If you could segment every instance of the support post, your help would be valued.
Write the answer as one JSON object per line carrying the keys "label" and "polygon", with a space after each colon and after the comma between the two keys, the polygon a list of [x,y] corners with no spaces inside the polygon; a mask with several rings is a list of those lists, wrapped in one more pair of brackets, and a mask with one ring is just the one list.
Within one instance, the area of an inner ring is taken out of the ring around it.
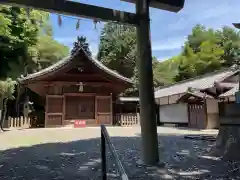
{"label": "support post", "polygon": [[153,77],[152,62],[152,58],[150,36],[150,27],[149,8],[149,4],[150,0],[136,0],[136,13],[140,20],[137,26],[137,40],[138,48],[137,46],[138,54],[138,58],[137,62],[138,66],[140,84],[139,82],[140,105],[140,121],[141,125],[142,147],[142,152],[143,162],[146,164],[153,165],[159,162],[158,145],[157,132],[156,119],[156,111],[154,97]]}
{"label": "support post", "polygon": [[102,127],[101,129],[101,156],[102,160],[101,158],[102,167],[101,165],[102,171],[102,180],[107,180],[106,165],[106,144],[104,135],[102,131]]}

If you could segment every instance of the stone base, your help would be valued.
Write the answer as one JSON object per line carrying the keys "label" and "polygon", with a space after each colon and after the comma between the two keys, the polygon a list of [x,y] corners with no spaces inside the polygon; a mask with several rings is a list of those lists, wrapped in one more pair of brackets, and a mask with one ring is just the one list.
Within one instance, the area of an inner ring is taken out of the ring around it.
{"label": "stone base", "polygon": [[219,133],[217,137],[216,144],[216,146],[211,150],[210,154],[217,157],[221,157],[226,160],[231,160],[240,161],[240,156],[239,152],[240,146],[240,127],[238,126],[234,126],[230,127],[220,127]]}
{"label": "stone base", "polygon": [[160,168],[164,168],[165,167],[165,163],[163,162],[159,162],[153,165],[149,165],[144,163],[140,158],[137,162],[136,160],[136,164],[140,166],[145,166],[148,168],[146,169],[150,169],[153,168],[151,169]]}

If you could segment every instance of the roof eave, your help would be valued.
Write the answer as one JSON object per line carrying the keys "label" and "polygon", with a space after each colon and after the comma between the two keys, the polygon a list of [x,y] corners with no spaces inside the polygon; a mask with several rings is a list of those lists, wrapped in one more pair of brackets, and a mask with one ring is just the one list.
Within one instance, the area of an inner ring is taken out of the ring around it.
{"label": "roof eave", "polygon": [[81,48],[79,48],[79,49],[74,55],[66,57],[57,63],[50,66],[38,72],[31,74],[26,77],[22,77],[18,78],[18,82],[22,84],[26,83],[31,80],[37,80],[37,79],[46,75],[50,73],[52,73],[62,68],[67,64],[74,59],[74,57],[78,55],[79,53],[83,53],[85,57],[89,59],[92,63],[100,69],[112,76],[121,80],[130,85],[133,85],[134,83],[131,79],[127,78],[112,70],[108,68],[100,62],[87,55],[87,53]]}

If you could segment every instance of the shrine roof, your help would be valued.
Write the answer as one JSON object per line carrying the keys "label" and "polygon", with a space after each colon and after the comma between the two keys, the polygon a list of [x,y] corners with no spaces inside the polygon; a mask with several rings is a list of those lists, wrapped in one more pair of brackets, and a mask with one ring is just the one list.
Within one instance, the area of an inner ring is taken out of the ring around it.
{"label": "shrine roof", "polygon": [[85,51],[81,48],[76,52],[76,53],[63,59],[52,65],[35,73],[29,74],[29,75],[25,77],[21,76],[18,80],[19,83],[23,83],[30,80],[35,80],[41,77],[46,76],[51,73],[56,72],[61,69],[65,67],[65,66],[73,61],[75,57],[81,53],[95,66],[99,69],[112,76],[127,83],[133,84],[132,80],[121,75],[115,71],[110,69],[104,65],[99,61],[87,55]]}

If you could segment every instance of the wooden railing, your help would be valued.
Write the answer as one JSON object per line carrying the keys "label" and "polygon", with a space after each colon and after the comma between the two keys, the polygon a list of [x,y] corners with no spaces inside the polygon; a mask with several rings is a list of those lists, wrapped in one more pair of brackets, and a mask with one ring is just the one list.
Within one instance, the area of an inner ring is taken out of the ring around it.
{"label": "wooden railing", "polygon": [[117,172],[118,172],[120,176],[119,177],[120,180],[129,180],[128,176],[127,175],[121,162],[115,147],[111,141],[110,137],[105,126],[103,125],[101,125],[101,162],[102,176],[102,180],[107,180],[107,157],[106,146],[108,146],[108,149],[110,153],[112,156],[117,168]]}
{"label": "wooden railing", "polygon": [[140,124],[140,118],[139,113],[118,113],[120,114],[116,114],[114,117],[114,120],[116,125],[125,126],[131,126]]}
{"label": "wooden railing", "polygon": [[4,122],[4,126],[2,127],[7,128],[14,128],[19,129],[30,128],[31,122],[29,117],[24,117],[20,116],[22,117],[8,117]]}

